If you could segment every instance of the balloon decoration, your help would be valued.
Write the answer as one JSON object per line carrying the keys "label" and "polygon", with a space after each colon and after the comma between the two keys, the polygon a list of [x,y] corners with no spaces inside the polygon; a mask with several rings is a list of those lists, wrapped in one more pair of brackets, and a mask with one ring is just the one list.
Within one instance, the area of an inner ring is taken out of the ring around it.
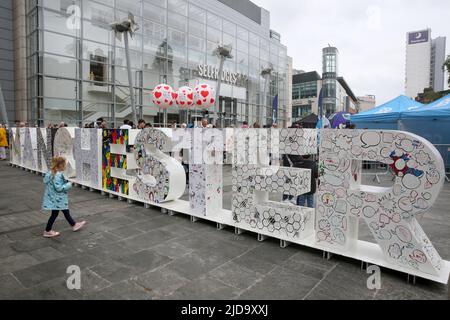
{"label": "balloon decoration", "polygon": [[191,107],[194,103],[194,94],[193,90],[189,87],[188,86],[184,86],[180,88],[179,89],[177,93],[176,104],[181,108],[187,108]]}
{"label": "balloon decoration", "polygon": [[175,100],[177,99],[178,95],[169,85],[165,84],[159,84],[154,88],[152,92],[153,98],[153,103],[158,106],[163,108],[167,108],[173,105]]}
{"label": "balloon decoration", "polygon": [[194,103],[196,107],[208,108],[214,105],[215,101],[215,92],[214,88],[207,84],[200,84],[195,87],[194,92]]}

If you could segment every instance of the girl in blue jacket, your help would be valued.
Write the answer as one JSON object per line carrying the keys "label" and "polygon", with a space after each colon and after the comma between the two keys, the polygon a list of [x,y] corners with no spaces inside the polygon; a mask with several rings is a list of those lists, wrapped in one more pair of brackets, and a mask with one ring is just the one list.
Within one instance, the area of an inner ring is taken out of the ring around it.
{"label": "girl in blue jacket", "polygon": [[62,172],[65,170],[66,164],[66,159],[62,157],[55,157],[52,161],[51,171],[46,173],[44,179],[45,189],[42,208],[44,210],[51,210],[52,213],[49,219],[43,236],[49,238],[57,236],[61,234],[51,229],[60,211],[64,213],[65,218],[72,227],[73,231],[77,231],[85,225],[86,221],[76,223],[71,216],[68,207],[68,190],[71,188],[72,184],[65,179]]}

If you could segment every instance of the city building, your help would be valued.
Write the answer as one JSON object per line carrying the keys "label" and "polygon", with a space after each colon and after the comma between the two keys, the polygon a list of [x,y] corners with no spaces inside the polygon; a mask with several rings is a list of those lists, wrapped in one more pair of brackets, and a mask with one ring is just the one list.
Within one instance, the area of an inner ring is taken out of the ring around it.
{"label": "city building", "polygon": [[323,115],[328,116],[334,113],[342,111],[352,113],[357,113],[359,103],[358,99],[342,76],[339,76],[338,67],[338,57],[339,53],[337,48],[330,46],[322,49],[322,56],[323,68],[321,77],[317,71],[306,72],[302,70],[293,70],[292,101],[292,121],[295,122],[313,113],[317,115],[320,115],[319,104],[319,99],[320,93],[322,90],[322,99]]}
{"label": "city building", "polygon": [[[337,94],[337,103],[336,108],[334,112],[339,112],[344,111],[353,114],[357,113],[359,109],[359,102],[356,96],[353,92],[348,84],[343,77],[337,77],[337,85],[336,90]],[[324,110],[327,110],[326,114],[327,116],[331,114],[325,107]]]}
{"label": "city building", "polygon": [[432,40],[431,33],[431,29],[427,29],[422,31],[408,32],[406,36],[406,59],[405,82],[405,94],[411,98],[415,98],[427,88],[431,88],[436,92],[444,90],[445,76],[442,67],[445,61],[446,41],[446,37],[439,37]]}
{"label": "city building", "polygon": [[[319,116],[319,97],[324,81],[316,71],[293,74],[292,95],[292,121],[295,122],[313,113]],[[345,111],[353,114],[359,111],[359,101],[343,77],[337,77],[335,83],[336,87],[334,88],[336,96],[333,100],[334,105],[333,112],[325,109],[325,105],[323,102],[323,108],[324,115],[328,116],[335,112]],[[324,93],[323,89],[322,96]]]}
{"label": "city building", "polygon": [[299,120],[307,116],[312,113],[318,114],[318,99],[322,85],[322,81],[320,75],[315,71],[308,72],[298,73],[293,75],[292,94],[292,121],[294,122]]}
{"label": "city building", "polygon": [[293,76],[294,72],[293,65],[293,58],[288,56],[287,63],[288,63],[287,70],[288,74],[287,75],[288,83],[287,83],[289,95],[287,97],[286,118],[286,127],[290,127],[292,124],[292,96]]}
{"label": "city building", "polygon": [[[211,0],[88,0],[81,1],[63,0],[40,1],[5,0],[0,6],[6,7],[16,28],[6,36],[14,39],[15,75],[14,88],[9,85],[10,90],[15,90],[15,107],[9,101],[11,120],[27,120],[31,123],[43,124],[65,121],[72,125],[79,125],[91,122],[102,116],[115,126],[125,118],[131,118],[131,112],[124,39],[117,38],[111,29],[110,23],[126,20],[130,11],[134,16],[139,28],[130,41],[131,64],[135,95],[139,116],[155,124],[162,122],[164,112],[152,104],[151,91],[157,84],[165,82],[176,89],[185,85],[194,86],[202,82],[217,87],[217,78],[202,70],[215,70],[219,68],[219,59],[213,51],[220,45],[232,45],[232,57],[224,62],[224,74],[233,76],[223,77],[218,110],[193,110],[189,112],[189,121],[204,116],[212,118],[213,111],[226,126],[246,122],[253,123],[261,115],[262,124],[271,124],[274,120],[281,128],[287,124],[286,113],[289,98],[287,48],[280,43],[281,35],[271,29],[269,12],[249,1]],[[181,121],[179,108],[173,107],[168,109],[168,121]],[[18,104],[17,97],[24,97],[26,104]],[[6,52],[6,57],[11,59],[11,53]],[[263,74],[262,70],[271,71]]]}
{"label": "city building", "polygon": [[323,102],[323,110],[325,115],[329,115],[337,112],[339,103],[339,97],[338,86],[339,82],[337,81],[338,73],[338,65],[339,53],[337,48],[329,46],[322,49],[322,70]]}
{"label": "city building", "polygon": [[[14,106],[14,91],[15,87],[14,82],[14,51],[13,26],[12,20],[13,12],[13,5],[12,1],[2,1],[0,4],[0,85],[4,98],[8,119],[14,119],[14,115],[15,111]],[[0,123],[4,121],[0,119]]]}
{"label": "city building", "polygon": [[431,82],[432,80],[431,86],[436,93],[445,89],[445,71],[443,70],[443,66],[445,62],[446,56],[446,37],[438,37],[432,40],[431,65]]}
{"label": "city building", "polygon": [[357,97],[359,103],[359,107],[358,111],[359,113],[367,111],[374,108],[376,105],[376,97],[373,95],[367,95],[363,96]]}

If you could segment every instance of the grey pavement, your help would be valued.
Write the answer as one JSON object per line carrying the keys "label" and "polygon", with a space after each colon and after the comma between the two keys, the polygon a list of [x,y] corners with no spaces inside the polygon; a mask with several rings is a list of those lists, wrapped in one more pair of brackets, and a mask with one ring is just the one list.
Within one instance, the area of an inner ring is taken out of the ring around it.
{"label": "grey pavement", "polygon": [[[447,286],[420,279],[414,285],[406,283],[406,275],[382,268],[382,285],[380,290],[369,290],[366,285],[368,274],[360,268],[360,262],[333,255],[330,260],[323,259],[321,251],[294,245],[281,249],[276,238],[258,242],[255,233],[234,234],[234,229],[230,228],[218,231],[215,224],[201,220],[192,224],[186,215],[167,216],[156,208],[146,210],[142,204],[132,204],[103,196],[99,193],[77,188],[70,191],[71,212],[76,219],[87,219],[88,225],[79,232],[73,233],[62,216],[56,222],[55,229],[61,232],[61,236],[54,239],[43,239],[42,233],[48,214],[40,210],[43,188],[42,177],[10,166],[5,162],[0,162],[0,299],[448,299]],[[450,260],[450,221],[448,215],[450,204],[450,184],[446,184],[434,208],[419,221],[443,258]],[[71,264],[81,267],[81,290],[69,290],[66,285],[67,269]],[[228,167],[223,207],[229,208],[231,192]],[[367,228],[361,224],[361,239],[372,240]]]}

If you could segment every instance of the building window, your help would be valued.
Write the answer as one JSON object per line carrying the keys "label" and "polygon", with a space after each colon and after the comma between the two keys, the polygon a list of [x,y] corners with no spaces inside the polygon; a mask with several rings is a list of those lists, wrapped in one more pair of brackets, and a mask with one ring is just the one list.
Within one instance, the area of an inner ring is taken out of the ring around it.
{"label": "building window", "polygon": [[293,112],[292,116],[294,120],[298,120],[304,118],[312,113],[312,107],[309,103],[308,105],[304,105],[296,106],[293,107]]}
{"label": "building window", "polygon": [[317,97],[317,82],[315,81],[310,81],[312,82],[298,83],[293,85],[292,93],[292,97],[294,100],[299,99],[304,99],[313,98]]}
{"label": "building window", "polygon": [[91,81],[95,81],[95,85],[104,86],[106,81],[106,66],[107,58],[102,56],[94,55],[90,54],[90,79]]}

